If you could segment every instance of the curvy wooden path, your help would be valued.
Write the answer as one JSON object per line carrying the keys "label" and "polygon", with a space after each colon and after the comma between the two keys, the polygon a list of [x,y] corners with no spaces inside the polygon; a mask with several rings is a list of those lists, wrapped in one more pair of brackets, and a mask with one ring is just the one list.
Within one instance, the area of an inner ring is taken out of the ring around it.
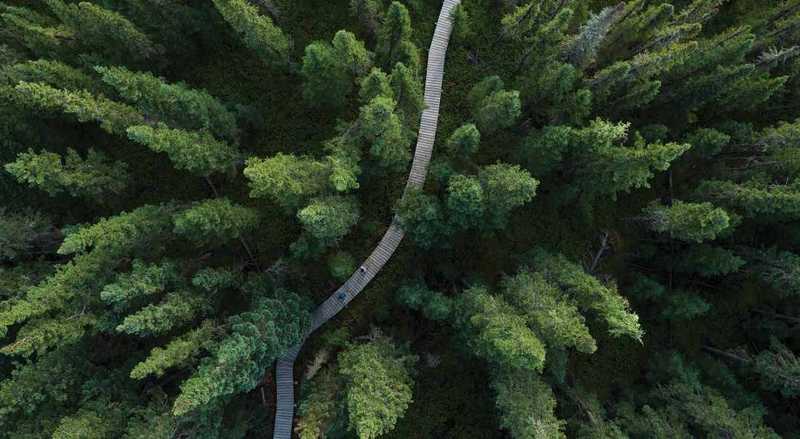
{"label": "curvy wooden path", "polygon": [[[404,237],[404,233],[395,217],[387,231],[377,246],[356,272],[314,311],[310,328],[306,332],[302,341],[288,351],[276,364],[277,405],[273,439],[291,439],[294,410],[294,381],[293,372],[294,362],[305,340],[313,332],[333,317],[360,293],[390,259]],[[461,0],[444,0],[428,54],[424,99],[425,107],[422,113],[420,127],[413,161],[406,189],[421,189],[424,185],[436,135],[445,59],[452,27],[452,12]]]}

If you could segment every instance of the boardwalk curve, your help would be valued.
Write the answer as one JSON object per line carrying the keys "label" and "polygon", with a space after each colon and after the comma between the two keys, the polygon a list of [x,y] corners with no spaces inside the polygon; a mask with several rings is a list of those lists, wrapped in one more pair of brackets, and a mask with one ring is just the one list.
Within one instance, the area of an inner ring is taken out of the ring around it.
{"label": "boardwalk curve", "polygon": [[[305,340],[313,332],[334,316],[360,293],[390,259],[404,237],[404,233],[395,217],[380,242],[357,271],[313,312],[311,325],[301,341],[276,362],[276,377],[277,399],[273,439],[291,439],[294,411],[294,378],[293,374],[294,362]],[[461,0],[444,0],[433,36],[428,55],[424,96],[425,108],[422,113],[419,132],[413,162],[405,190],[421,189],[424,185],[433,149],[437,128],[445,59],[453,24],[452,13]]]}

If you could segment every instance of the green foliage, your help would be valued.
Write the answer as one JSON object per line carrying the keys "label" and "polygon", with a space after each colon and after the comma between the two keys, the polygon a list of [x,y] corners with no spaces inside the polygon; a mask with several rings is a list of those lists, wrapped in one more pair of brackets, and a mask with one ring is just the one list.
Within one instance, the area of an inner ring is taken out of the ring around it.
{"label": "green foliage", "polygon": [[426,194],[420,190],[409,190],[402,197],[395,208],[401,227],[409,234],[416,244],[424,248],[430,248],[437,244],[447,231],[440,203],[435,197]]}
{"label": "green foliage", "polygon": [[686,203],[675,199],[669,207],[654,203],[644,210],[644,218],[649,228],[657,232],[668,234],[671,238],[690,242],[702,242],[708,240],[713,240],[727,229],[730,225],[730,217],[723,209],[717,208],[710,203]]}
{"label": "green foliage", "polygon": [[454,301],[450,298],[438,292],[430,290],[425,284],[420,282],[414,284],[406,285],[400,288],[397,293],[396,300],[401,304],[413,310],[419,310],[427,318],[431,320],[438,321],[446,320],[452,317],[451,315],[454,305]]}
{"label": "green foliage", "polygon": [[660,315],[665,319],[677,321],[690,320],[705,315],[711,310],[712,306],[702,298],[695,293],[690,291],[678,291],[670,293],[666,299],[666,303]]}
{"label": "green foliage", "polygon": [[479,179],[475,177],[461,175],[457,175],[450,178],[447,190],[447,200],[446,205],[450,214],[450,220],[457,228],[468,228],[478,226],[484,214],[486,207],[484,192]]}
{"label": "green foliage", "polygon": [[122,67],[94,67],[104,82],[111,87],[124,99],[132,104],[150,120],[159,120],[186,130],[208,130],[216,136],[233,141],[237,136],[237,129],[235,117],[221,102],[202,90],[195,90],[182,83],[168,83],[147,72],[132,72]]}
{"label": "green foliage", "polygon": [[226,198],[218,198],[204,201],[176,214],[173,218],[175,226],[174,231],[178,235],[201,244],[208,243],[223,243],[227,241],[240,238],[245,233],[253,229],[257,226],[259,219],[258,213],[252,209],[234,204]]}
{"label": "green foliage", "polygon": [[375,34],[382,19],[383,13],[383,4],[382,0],[350,0],[350,12],[357,17],[361,23],[371,34]]}
{"label": "green foliage", "polygon": [[449,153],[454,156],[461,158],[468,158],[478,151],[481,139],[480,132],[474,124],[465,124],[454,131],[448,139],[446,146]]}
{"label": "green foliage", "polygon": [[418,50],[412,41],[412,33],[411,20],[407,9],[401,2],[393,1],[385,13],[377,35],[377,42],[376,53],[379,64],[387,70],[399,62],[409,67],[414,71],[418,70],[420,61]]}
{"label": "green foliage", "polygon": [[287,64],[292,43],[279,27],[275,25],[269,17],[258,14],[257,8],[244,0],[213,0],[214,5],[222,16],[240,37],[244,45],[250,49],[265,62],[269,64],[282,65]]}
{"label": "green foliage", "polygon": [[779,392],[786,398],[790,398],[795,397],[800,394],[800,360],[789,348],[773,337],[770,341],[770,349],[762,351],[755,357],[753,366],[757,374],[761,377],[761,381],[764,388],[770,391]]}
{"label": "green foliage", "polygon": [[387,338],[381,337],[368,343],[351,347],[339,355],[339,370],[345,382],[344,386],[345,400],[348,412],[348,426],[362,439],[372,439],[394,429],[398,419],[403,415],[412,401],[413,389],[412,370],[418,358],[408,354],[406,350],[396,346]]}
{"label": "green foliage", "polygon": [[564,257],[560,255],[555,256],[541,250],[535,250],[533,254],[533,263],[536,270],[542,273],[545,279],[556,285],[560,288],[581,306],[591,310],[606,321],[611,335],[616,337],[625,336],[630,337],[636,340],[641,340],[643,332],[640,326],[638,316],[630,311],[628,301],[620,295],[614,285],[604,285],[596,278],[584,272],[582,268],[570,262]]}
{"label": "green foliage", "polygon": [[147,264],[137,259],[132,262],[132,267],[130,272],[118,274],[114,282],[104,286],[100,294],[101,299],[105,302],[116,307],[125,308],[138,299],[164,292],[168,287],[180,284],[180,273],[179,268],[173,261],[165,261],[155,264]]}
{"label": "green foliage", "polygon": [[800,191],[796,182],[786,185],[764,184],[756,180],[740,184],[731,181],[709,180],[701,183],[697,190],[697,196],[702,199],[708,200],[714,203],[734,210],[749,218],[766,218],[770,221],[790,220],[800,217]]}
{"label": "green foliage", "polygon": [[192,291],[182,291],[174,293],[168,293],[163,300],[156,304],[151,304],[134,313],[127,316],[116,328],[117,332],[144,337],[161,335],[192,320],[201,312],[203,305],[203,298]]}
{"label": "green foliage", "polygon": [[118,13],[88,2],[80,2],[76,4],[68,4],[61,0],[45,0],[51,11],[74,35],[78,40],[79,45],[87,51],[99,54],[104,58],[116,63],[124,63],[128,61],[141,61],[151,58],[160,53],[161,49],[153,43],[151,39],[126,18]]}
{"label": "green foliage", "polygon": [[670,164],[691,147],[687,144],[661,143],[647,144],[640,138],[636,139],[633,146],[625,146],[621,144],[626,138],[629,125],[624,123],[616,124],[598,119],[593,122],[587,127],[578,129],[565,126],[549,126],[530,136],[523,144],[521,152],[528,167],[536,178],[548,176],[563,167],[563,174],[573,187],[565,192],[580,194],[584,197],[595,197],[608,194],[615,199],[617,192],[628,192],[635,188],[649,187],[649,182],[656,171],[663,171],[669,168]]}
{"label": "green foliage", "polygon": [[712,157],[720,153],[728,145],[731,140],[731,136],[714,129],[708,129],[702,128],[692,133],[686,139],[687,143],[692,144],[692,151],[704,157]]}
{"label": "green foliage", "polygon": [[468,97],[472,110],[472,115],[476,122],[477,126],[482,133],[491,134],[499,130],[513,126],[521,114],[521,104],[519,92],[504,90],[504,83],[498,76],[492,76],[484,79],[473,88]]}
{"label": "green foliage", "polygon": [[394,91],[390,83],[390,76],[378,68],[373,68],[365,78],[361,81],[359,95],[360,101],[365,104],[370,102],[375,98],[381,96],[394,99]]}
{"label": "green foliage", "polygon": [[297,216],[305,231],[324,246],[335,245],[356,224],[360,215],[358,204],[355,199],[338,196],[333,196],[313,199],[309,205],[299,211]]}
{"label": "green foliage", "polygon": [[4,208],[0,208],[0,261],[13,261],[37,254],[38,246],[47,244],[52,235],[52,226],[48,218],[41,214],[33,211],[27,211],[19,213],[11,213]]}
{"label": "green foliage", "polygon": [[276,203],[288,210],[298,208],[309,199],[321,193],[327,186],[328,167],[323,163],[307,157],[298,157],[287,154],[279,153],[268,159],[252,158],[248,159],[243,173],[250,181],[250,197],[269,197]]}
{"label": "green foliage", "polygon": [[38,83],[42,83],[54,87],[72,91],[78,91],[82,90],[93,91],[97,88],[96,81],[81,70],[57,61],[42,59],[32,61],[28,61],[7,66],[1,74],[9,81],[15,83],[19,82]]}
{"label": "green foliage", "polygon": [[336,33],[331,44],[323,42],[315,42],[306,47],[301,72],[304,78],[303,91],[304,98],[313,106],[320,106],[341,107],[345,105],[347,96],[352,92],[354,80],[367,74],[372,64],[372,55],[365,47],[352,33],[343,30]]}
{"label": "green foliage", "polygon": [[[196,373],[181,385],[181,392],[173,407],[173,413],[179,416],[207,405],[218,398],[252,389],[260,382],[264,369],[293,345],[299,341],[310,322],[309,305],[293,293],[286,291],[278,291],[275,298],[256,297],[249,311],[229,318],[230,333],[222,339],[214,349],[212,356],[204,359]],[[252,282],[263,282],[263,279],[256,278]]]}
{"label": "green foliage", "polygon": [[411,158],[410,147],[412,139],[403,125],[401,117],[397,113],[397,102],[388,97],[378,96],[365,105],[361,107],[359,119],[356,123],[358,136],[370,145],[370,154],[380,165],[393,172],[403,171]]}
{"label": "green foliage", "polygon": [[496,403],[500,416],[500,425],[511,433],[512,437],[519,439],[530,438],[560,439],[565,438],[564,429],[565,422],[555,417],[556,400],[550,387],[546,384],[535,374],[523,369],[513,369],[503,368],[498,371],[490,384],[496,393]]}
{"label": "green foliage", "polygon": [[112,101],[102,96],[95,96],[84,90],[73,91],[58,89],[42,83],[29,83],[23,81],[16,85],[15,89],[20,98],[24,100],[25,104],[39,110],[48,112],[57,111],[72,115],[80,122],[98,122],[103,130],[113,134],[124,135],[129,127],[143,123],[145,118],[133,108],[127,105]]}
{"label": "green foliage", "polygon": [[777,292],[785,296],[796,296],[800,295],[800,256],[790,252],[782,252],[775,249],[769,251],[756,253],[754,258],[756,275]]}
{"label": "green foliage", "polygon": [[139,380],[143,379],[151,375],[157,377],[163,376],[168,369],[192,364],[202,349],[207,349],[213,345],[216,330],[212,322],[206,320],[201,326],[175,338],[163,347],[157,347],[153,349],[145,360],[137,364],[130,372],[130,377]]}
{"label": "green foliage", "polygon": [[40,189],[53,196],[66,192],[75,197],[84,197],[95,200],[102,200],[113,195],[118,195],[124,191],[130,178],[126,164],[122,162],[112,162],[105,154],[90,148],[85,159],[80,156],[78,152],[73,149],[69,148],[65,157],[55,153],[45,152],[36,153],[31,149],[18,155],[16,161],[5,165],[5,169],[19,181]]}
{"label": "green foliage", "polygon": [[223,172],[232,167],[239,157],[238,151],[233,147],[221,141],[215,139],[207,132],[188,131],[168,128],[165,124],[160,123],[155,128],[147,125],[133,126],[127,129],[128,136],[131,140],[144,145],[156,152],[165,152],[173,162],[176,168],[188,171],[199,175],[206,176],[215,172]]}
{"label": "green foliage", "polygon": [[720,276],[737,272],[745,265],[746,261],[728,249],[706,245],[697,245],[689,248],[687,252],[682,255],[678,262],[677,269],[684,272],[691,273],[697,273],[703,276],[708,277]]}
{"label": "green foliage", "polygon": [[405,125],[415,130],[418,128],[421,114],[424,107],[424,102],[423,87],[418,75],[415,70],[398,61],[392,69],[390,84],[392,88],[394,97],[397,101],[397,111],[400,117],[405,121]]}
{"label": "green foliage", "polygon": [[349,278],[352,273],[356,270],[356,261],[350,253],[344,251],[340,251],[331,255],[328,259],[328,266],[331,276],[338,281],[344,281]]}
{"label": "green foliage", "polygon": [[539,273],[533,273],[523,270],[513,277],[505,279],[503,286],[503,297],[520,312],[550,349],[572,347],[583,353],[592,353],[596,351],[597,346],[584,322],[584,318],[574,303],[564,296],[561,290],[549,282]]}
{"label": "green foliage", "polygon": [[493,296],[483,287],[473,287],[464,292],[457,314],[463,321],[460,325],[467,334],[470,345],[476,355],[505,368],[514,368],[525,369],[530,373],[541,372],[545,359],[545,348],[541,340],[527,327],[525,318],[517,313],[515,309],[501,298]]}
{"label": "green foliage", "polygon": [[298,418],[295,430],[301,439],[316,439],[325,436],[330,424],[335,420],[339,407],[340,402],[336,398],[341,386],[337,376],[331,369],[325,369],[316,376],[310,384],[310,388],[300,404],[298,410]]}
{"label": "green foliage", "polygon": [[528,203],[535,197],[539,182],[528,173],[517,165],[498,163],[480,168],[479,177],[484,191],[489,219],[488,224],[492,227],[499,229],[505,228],[509,216],[512,210]]}

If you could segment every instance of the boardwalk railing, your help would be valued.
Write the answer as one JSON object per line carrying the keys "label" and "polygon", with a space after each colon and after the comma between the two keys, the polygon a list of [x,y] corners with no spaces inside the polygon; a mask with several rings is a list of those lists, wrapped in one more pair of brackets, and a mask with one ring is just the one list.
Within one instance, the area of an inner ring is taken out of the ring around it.
{"label": "boardwalk railing", "polygon": [[[314,311],[311,324],[302,341],[288,351],[276,364],[277,405],[273,439],[291,439],[294,411],[294,381],[293,372],[294,362],[306,338],[339,312],[364,289],[390,259],[404,237],[404,233],[395,218],[378,245],[355,273]],[[406,189],[421,189],[424,185],[436,135],[446,52],[452,30],[452,12],[461,0],[444,0],[428,54],[424,99],[425,107],[422,113],[419,132],[413,161]]]}

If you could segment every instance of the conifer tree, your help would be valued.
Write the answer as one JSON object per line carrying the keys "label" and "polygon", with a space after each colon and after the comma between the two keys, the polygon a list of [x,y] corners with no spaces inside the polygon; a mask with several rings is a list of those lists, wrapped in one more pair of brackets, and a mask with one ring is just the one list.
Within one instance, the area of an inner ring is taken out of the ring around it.
{"label": "conifer tree", "polygon": [[102,96],[96,96],[85,90],[73,91],[58,89],[42,83],[29,83],[24,81],[16,85],[15,89],[20,98],[24,99],[24,105],[46,112],[57,111],[72,115],[80,122],[98,122],[103,130],[113,134],[124,135],[129,127],[143,123],[145,118],[132,107],[108,99]]}
{"label": "conifer tree", "polygon": [[104,82],[111,87],[124,99],[131,103],[150,120],[159,120],[187,130],[208,130],[216,136],[228,140],[236,140],[237,130],[235,117],[221,102],[204,91],[192,89],[182,83],[170,84],[146,72],[142,73],[132,72],[122,67],[94,67]]}
{"label": "conifer tree", "polygon": [[223,172],[231,168],[239,158],[239,153],[234,147],[222,141],[217,140],[206,131],[188,131],[180,129],[172,129],[160,122],[157,126],[141,125],[132,126],[127,129],[128,136],[131,140],[144,145],[156,152],[165,152],[173,162],[176,168],[188,171],[201,176],[207,176],[216,172]]}
{"label": "conifer tree", "polygon": [[350,12],[357,17],[361,23],[367,30],[371,34],[375,34],[378,29],[379,25],[382,20],[383,12],[383,6],[381,0],[350,0]]}
{"label": "conifer tree", "polygon": [[249,288],[258,295],[247,312],[229,318],[230,333],[225,336],[214,349],[213,355],[204,359],[196,373],[181,385],[181,392],[173,407],[173,413],[179,416],[200,408],[212,402],[218,398],[254,388],[260,380],[264,369],[289,348],[300,340],[306,327],[311,321],[307,303],[290,291],[278,291],[274,298],[263,297],[263,287],[255,286],[264,279],[254,279]]}
{"label": "conifer tree", "polygon": [[354,35],[346,31],[338,31],[334,37],[332,44],[321,42],[315,42],[306,47],[301,73],[304,78],[304,97],[312,106],[325,106],[340,107],[344,105],[347,97],[352,91],[354,81],[368,72],[372,64],[372,55],[368,52],[363,43],[357,40]]}
{"label": "conifer tree", "polygon": [[90,148],[85,159],[80,156],[78,152],[70,148],[64,158],[57,153],[45,152],[36,153],[31,148],[28,152],[20,153],[15,161],[6,165],[5,169],[19,181],[41,189],[53,197],[64,191],[75,197],[85,197],[95,200],[100,200],[112,195],[118,195],[124,191],[128,183],[129,177],[126,164],[121,162],[111,162],[106,155]]}
{"label": "conifer tree", "polygon": [[201,244],[206,243],[216,244],[243,237],[244,233],[253,229],[258,223],[258,213],[251,209],[234,204],[225,197],[207,200],[179,213],[174,216],[175,231],[176,235],[181,236]]}
{"label": "conifer tree", "polygon": [[243,173],[250,181],[250,197],[259,197],[268,196],[276,203],[287,209],[294,209],[299,207],[310,198],[322,193],[327,185],[327,175],[329,171],[325,163],[319,162],[307,157],[297,157],[290,155],[279,153],[273,157],[268,159],[249,158]]}
{"label": "conifer tree", "polygon": [[420,63],[418,50],[411,39],[412,33],[411,20],[407,8],[400,2],[392,1],[384,15],[383,20],[378,31],[376,53],[380,65],[387,70],[399,62],[409,67],[413,71],[417,71]]}
{"label": "conifer tree", "polygon": [[376,340],[347,349],[339,355],[339,370],[344,380],[344,396],[348,414],[348,426],[350,430],[355,431],[359,438],[372,439],[392,430],[397,422],[412,401],[413,378],[412,373],[416,357],[408,354],[404,349],[396,346],[387,338],[379,336]]}
{"label": "conifer tree", "polygon": [[730,217],[723,209],[716,208],[710,203],[686,203],[675,199],[669,207],[658,204],[653,204],[644,211],[646,221],[649,227],[656,232],[669,234],[671,238],[692,242],[700,242],[714,239],[730,227]]}
{"label": "conifer tree", "polygon": [[500,413],[500,425],[509,431],[514,438],[535,438],[558,439],[567,437],[564,433],[565,422],[558,419],[555,415],[556,401],[552,391],[537,375],[523,369],[503,368],[496,372],[491,384],[496,394],[496,402],[497,408]]}
{"label": "conifer tree", "polygon": [[55,16],[73,33],[82,47],[91,52],[96,53],[104,58],[116,63],[124,63],[131,60],[137,62],[151,58],[162,50],[154,44],[151,39],[126,18],[118,13],[88,2],[82,2],[75,4],[66,3],[62,0],[45,0],[47,5]]}
{"label": "conifer tree", "polygon": [[241,38],[244,45],[253,51],[263,61],[269,64],[284,65],[288,64],[291,42],[279,27],[275,25],[269,17],[258,14],[257,8],[243,0],[213,0],[215,6],[225,20]]}
{"label": "conifer tree", "polygon": [[34,256],[40,253],[54,252],[59,242],[59,232],[53,229],[52,223],[47,217],[38,212],[29,210],[18,213],[12,213],[3,208],[0,211],[0,261],[11,262]]}
{"label": "conifer tree", "polygon": [[449,153],[454,156],[463,158],[467,158],[478,151],[481,137],[480,132],[474,124],[465,124],[454,131],[448,139],[447,144],[447,148]]}
{"label": "conifer tree", "polygon": [[81,70],[58,61],[41,59],[37,60],[22,62],[10,65],[3,70],[3,76],[9,81],[13,83],[21,82],[36,83],[42,83],[54,87],[72,91],[76,91],[85,90],[94,92],[99,91],[97,82],[87,74]]}
{"label": "conifer tree", "polygon": [[299,211],[297,215],[306,232],[323,246],[329,246],[338,242],[357,222],[360,214],[357,202],[353,199],[337,196],[312,199],[309,205]]}
{"label": "conifer tree", "polygon": [[369,154],[377,160],[379,164],[388,170],[394,172],[403,170],[411,158],[410,148],[411,138],[400,117],[397,113],[397,102],[388,97],[380,96],[373,99],[361,108],[359,119],[356,123],[358,136],[370,145]]}
{"label": "conifer tree", "polygon": [[480,131],[486,134],[490,134],[513,125],[521,114],[521,105],[519,92],[504,90],[504,83],[499,77],[493,76],[485,79],[474,87],[468,98],[471,106],[473,116]]}

